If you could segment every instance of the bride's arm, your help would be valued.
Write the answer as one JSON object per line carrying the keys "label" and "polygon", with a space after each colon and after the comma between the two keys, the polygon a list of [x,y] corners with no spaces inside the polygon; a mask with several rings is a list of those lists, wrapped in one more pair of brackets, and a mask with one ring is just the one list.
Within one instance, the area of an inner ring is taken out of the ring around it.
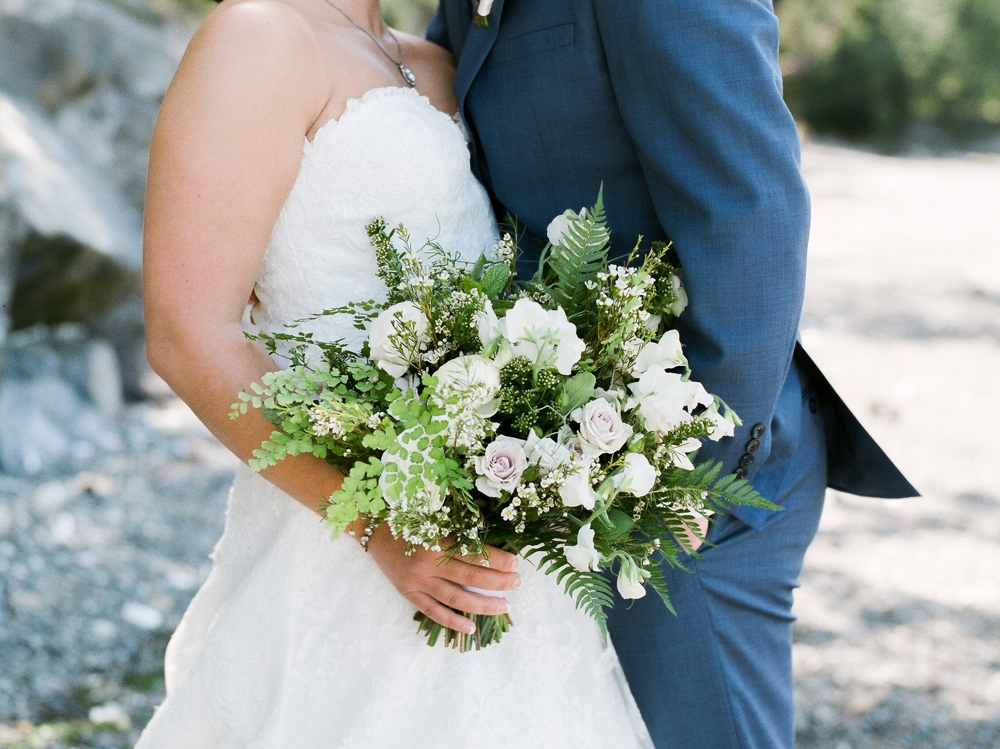
{"label": "bride's arm", "polygon": [[[240,322],[275,221],[294,183],[301,160],[304,139],[328,103],[332,70],[325,66],[310,30],[287,5],[260,0],[216,8],[196,35],[165,98],[153,139],[146,207],[144,285],[149,361],[222,443],[245,462],[273,429],[255,410],[234,421],[228,416],[239,391],[277,367],[260,346],[244,338]],[[470,559],[441,564],[441,555],[422,551],[410,556],[384,527],[377,530],[368,545],[373,557],[396,588],[417,608],[445,626],[467,630],[471,623],[447,607],[478,614],[500,614],[506,603],[462,590],[461,584],[501,591],[517,586],[516,557],[496,550],[489,570]],[[340,486],[342,477],[335,468],[311,455],[285,459],[265,472],[265,477],[312,510]]]}
{"label": "bride's arm", "polygon": [[[150,364],[222,442],[245,462],[273,428],[256,410],[233,422],[228,416],[237,392],[276,367],[263,349],[243,336],[240,321],[273,226],[296,177],[306,133],[329,94],[310,59],[318,57],[312,35],[297,16],[277,4],[250,3],[217,10],[198,31],[165,98],[152,143],[146,210],[144,254],[144,295]],[[341,477],[336,469],[309,455],[283,461],[266,472],[266,477],[308,507],[315,509],[321,500],[340,487]]]}

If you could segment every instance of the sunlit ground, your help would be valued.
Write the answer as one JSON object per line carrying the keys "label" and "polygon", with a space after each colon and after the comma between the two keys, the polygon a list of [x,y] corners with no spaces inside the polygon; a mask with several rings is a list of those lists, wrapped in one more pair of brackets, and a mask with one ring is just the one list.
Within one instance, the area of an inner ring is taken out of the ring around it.
{"label": "sunlit ground", "polygon": [[805,345],[865,425],[924,495],[921,499],[887,502],[829,493],[819,536],[808,554],[798,601],[795,657],[800,746],[839,749],[914,747],[950,749],[1000,746],[1000,450],[996,434],[1000,404],[1000,157],[892,158],[815,144],[805,147],[804,168],[815,201],[803,341]]}

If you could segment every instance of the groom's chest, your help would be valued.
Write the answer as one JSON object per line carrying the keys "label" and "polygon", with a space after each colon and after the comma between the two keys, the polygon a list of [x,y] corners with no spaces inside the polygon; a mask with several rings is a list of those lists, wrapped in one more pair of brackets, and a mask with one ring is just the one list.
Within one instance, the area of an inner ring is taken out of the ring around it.
{"label": "groom's chest", "polygon": [[531,224],[531,216],[550,217],[572,205],[592,204],[600,183],[636,159],[619,114],[591,3],[586,0],[495,0],[490,30],[473,25],[470,0],[445,0],[465,4],[470,23],[455,49],[461,49],[457,91],[463,115],[475,134],[477,170],[503,205]]}

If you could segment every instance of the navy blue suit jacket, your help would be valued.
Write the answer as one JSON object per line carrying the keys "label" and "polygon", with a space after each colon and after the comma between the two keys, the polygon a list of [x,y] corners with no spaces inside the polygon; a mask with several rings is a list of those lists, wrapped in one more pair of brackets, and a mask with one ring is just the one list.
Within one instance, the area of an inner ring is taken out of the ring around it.
{"label": "navy blue suit jacket", "polygon": [[[443,0],[427,35],[459,58],[455,87],[460,113],[471,131],[472,168],[490,192],[501,217],[509,210],[529,230],[527,264],[536,261],[548,221],[563,210],[592,204],[602,183],[615,250],[626,254],[640,234],[647,242],[669,239],[675,243],[691,305],[677,321],[695,378],[725,400],[743,419],[735,438],[706,444],[699,457],[722,460],[725,471],[736,471],[742,458],[750,478],[766,494],[788,466],[775,465],[795,458],[796,445],[773,445],[770,426],[780,402],[802,409],[801,397],[780,398],[784,387],[806,375],[818,392],[826,426],[830,487],[857,494],[882,497],[914,496],[915,491],[847,409],[796,341],[804,290],[810,207],[800,168],[796,127],[783,101],[778,56],[778,25],[768,0],[693,2],[686,0],[495,0],[488,28],[474,25],[471,0]],[[746,508],[736,514],[758,528],[765,514]],[[760,437],[750,461],[745,459],[755,428]]]}

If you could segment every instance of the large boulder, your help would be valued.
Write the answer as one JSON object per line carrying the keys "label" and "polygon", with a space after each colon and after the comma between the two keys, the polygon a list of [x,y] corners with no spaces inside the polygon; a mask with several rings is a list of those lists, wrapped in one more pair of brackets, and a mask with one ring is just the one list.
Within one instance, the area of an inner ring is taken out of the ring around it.
{"label": "large boulder", "polygon": [[141,267],[141,226],[138,211],[123,197],[113,182],[82,158],[45,116],[26,103],[18,102],[0,94],[0,267],[5,268],[6,286],[0,293],[9,299],[7,307],[14,328],[22,328],[33,324],[71,321],[94,323],[120,302],[138,293]]}
{"label": "large boulder", "polygon": [[189,29],[153,11],[149,0],[0,0],[0,90],[19,100],[30,102],[50,116],[58,129],[84,157],[120,189],[134,206],[142,207],[149,141],[158,108],[191,33]]}

